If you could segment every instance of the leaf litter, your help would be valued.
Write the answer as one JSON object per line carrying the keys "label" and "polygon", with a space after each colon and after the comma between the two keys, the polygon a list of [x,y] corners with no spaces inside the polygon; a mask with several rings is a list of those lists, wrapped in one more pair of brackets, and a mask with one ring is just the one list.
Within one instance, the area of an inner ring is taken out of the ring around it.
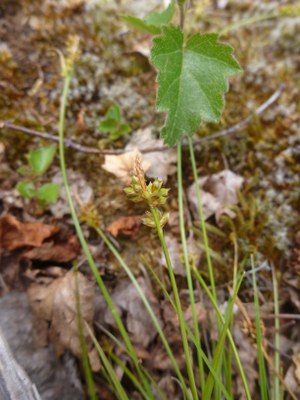
{"label": "leaf litter", "polygon": [[88,349],[89,357],[93,371],[99,371],[100,367],[99,359],[96,354],[96,350],[93,347],[91,338],[86,328],[85,323],[92,327],[94,314],[94,283],[87,280],[81,273],[77,273],[71,270],[66,273],[64,277],[56,279],[48,286],[33,283],[28,289],[28,293],[30,304],[37,317],[48,322],[50,325],[48,333],[55,350],[58,356],[62,355],[66,349],[71,351],[76,357],[81,358],[80,335],[78,328],[78,319],[76,305],[76,283],[75,279],[78,279],[78,290],[80,301],[81,317],[84,322],[83,327],[83,333]]}
{"label": "leaf litter", "polygon": [[[207,149],[203,148],[197,155],[199,158],[199,164],[203,165],[203,169],[205,177],[200,179],[199,183],[202,188],[202,193],[205,206],[205,215],[209,218],[215,216],[218,223],[220,215],[224,212],[229,213],[230,217],[235,218],[229,206],[232,204],[237,204],[236,193],[236,189],[241,190],[244,183],[231,184],[229,179],[229,186],[222,184],[220,178],[216,172],[221,170],[220,163],[218,163],[220,152],[224,152],[229,159],[229,163],[232,167],[238,177],[246,176],[249,177],[249,173],[254,175],[259,170],[261,175],[260,176],[259,188],[268,188],[268,199],[272,207],[280,206],[280,211],[278,220],[281,225],[276,229],[280,233],[282,225],[287,225],[291,231],[291,226],[296,226],[296,224],[292,225],[286,217],[286,208],[281,204],[292,204],[293,206],[298,204],[297,193],[298,182],[293,177],[297,176],[297,165],[293,150],[297,145],[297,140],[295,140],[295,131],[297,134],[299,126],[297,116],[297,98],[295,94],[295,89],[284,71],[289,71],[298,65],[297,59],[288,59],[287,53],[279,52],[277,44],[280,42],[280,49],[289,49],[293,48],[295,41],[291,35],[287,40],[282,36],[278,25],[273,30],[271,25],[265,25],[258,34],[263,36],[263,30],[267,27],[267,34],[277,31],[275,37],[281,39],[272,44],[273,50],[277,51],[280,56],[284,56],[284,63],[281,62],[281,67],[277,59],[269,54],[270,60],[267,61],[270,75],[270,79],[266,77],[265,72],[267,69],[265,54],[265,50],[262,54],[263,59],[256,48],[252,54],[250,49],[241,48],[240,52],[246,64],[249,62],[249,68],[247,67],[247,75],[245,78],[246,85],[239,81],[240,87],[239,89],[235,83],[233,93],[228,95],[229,101],[228,111],[225,114],[223,123],[229,126],[232,121],[239,120],[243,114],[242,103],[232,98],[242,96],[246,103],[256,104],[256,100],[263,95],[265,95],[269,89],[277,86],[278,82],[283,81],[287,81],[288,87],[284,97],[280,102],[280,104],[269,111],[267,125],[262,118],[262,127],[258,128],[258,124],[254,124],[245,129],[246,141],[242,135],[228,143],[226,139],[217,147],[212,146]],[[82,109],[83,104],[87,106],[86,115],[86,126],[88,130],[90,121],[99,113],[99,93],[97,77],[103,76],[107,77],[107,82],[103,79],[101,91],[103,106],[100,104],[101,110],[105,109],[107,103],[111,102],[111,96],[121,97],[121,103],[123,109],[130,114],[130,119],[136,111],[135,103],[142,104],[141,110],[145,115],[145,108],[146,101],[138,103],[135,99],[146,98],[145,93],[150,90],[150,86],[146,84],[150,80],[148,75],[140,72],[132,78],[130,69],[121,67],[117,70],[117,74],[113,71],[109,71],[105,68],[105,74],[103,74],[103,63],[100,59],[108,54],[109,50],[104,55],[100,47],[95,46],[95,50],[93,53],[90,48],[86,48],[83,57],[83,63],[82,67],[84,70],[83,74],[87,74],[86,78],[82,76],[78,71],[78,75],[74,76],[74,88],[71,93],[72,101],[70,107],[74,107],[74,115],[78,115],[78,111]],[[144,332],[140,324],[134,324],[135,315],[138,319],[142,315],[146,314],[141,303],[139,311],[134,309],[134,304],[129,305],[136,302],[136,298],[133,294],[133,290],[129,283],[124,284],[124,288],[118,285],[123,281],[123,276],[118,276],[106,274],[109,269],[110,264],[110,260],[105,259],[105,265],[101,270],[107,279],[110,290],[116,296],[123,319],[131,328],[131,333],[135,341],[139,347],[139,352],[144,355],[141,359],[151,368],[163,371],[160,377],[164,375],[161,382],[167,389],[170,398],[180,397],[179,390],[170,377],[170,364],[162,348],[158,343],[154,332],[148,327],[151,333],[150,337],[146,332],[146,342],[141,344],[141,340],[139,338]],[[76,247],[72,237],[60,243],[55,241],[53,237],[57,233],[44,238],[42,236],[37,240],[32,243],[28,246],[34,248],[27,249],[27,242],[22,239],[21,241],[14,239],[17,244],[16,250],[11,250],[15,255],[18,251],[26,253],[29,258],[35,257],[38,252],[42,260],[44,258],[43,251],[47,252],[48,246],[50,254],[47,259],[50,264],[54,264],[53,266],[45,268],[38,267],[32,263],[31,268],[26,270],[27,277],[33,285],[38,284],[37,293],[44,288],[45,290],[57,280],[57,285],[63,293],[63,283],[69,289],[71,283],[63,280],[66,269],[54,265],[62,260],[61,256],[55,259],[55,244],[61,245],[58,254],[63,250],[64,246],[68,247],[68,243],[70,243],[72,256],[70,260],[76,255],[76,251],[72,246]],[[27,110],[19,116],[20,121],[25,121],[26,126],[37,122],[34,115],[39,114],[39,117],[47,119],[47,114],[56,115],[57,109],[55,106],[60,95],[60,91],[52,88],[57,86],[55,79],[49,83],[45,81],[33,98],[24,97],[22,100],[20,89],[25,85],[22,81],[31,83],[33,76],[23,75],[18,68],[12,75],[16,80],[15,89],[18,88],[18,99],[14,98],[19,107],[19,110]],[[279,276],[283,268],[284,270],[281,285],[287,285],[292,290],[286,290],[286,286],[282,291],[280,296],[282,301],[281,307],[288,310],[298,313],[299,309],[299,300],[298,298],[300,285],[298,277],[299,264],[299,255],[296,251],[293,265],[289,265],[289,271],[285,270],[287,256],[283,253],[289,252],[285,245],[282,252],[276,254],[273,258]],[[154,297],[153,301],[158,315],[160,315],[162,324],[172,343],[177,357],[183,368],[185,364],[182,353],[179,349],[179,339],[178,326],[176,320],[176,314],[172,316],[171,311],[167,309],[167,305],[161,299],[161,294],[154,285],[151,291]],[[243,360],[242,361],[248,372],[251,387],[253,395],[253,399],[256,399],[255,394],[256,393],[257,373],[256,357],[250,342],[247,336],[241,334],[238,323],[234,328],[234,333],[240,349]],[[245,15],[252,15],[253,10],[263,10],[264,4],[249,2],[226,2],[219,1],[217,6],[223,8],[220,26],[224,25],[224,17],[236,10],[241,10],[241,12],[236,11],[235,19]],[[6,171],[1,176],[1,184],[5,191],[1,188],[1,192],[5,198],[1,196],[1,206],[4,202],[5,209],[4,214],[13,209],[14,213],[18,208],[18,217],[21,209],[27,205],[15,197],[13,192],[7,182],[12,181],[17,177],[5,178]],[[170,181],[170,186],[174,184],[172,175],[177,171],[175,170],[169,174],[167,173],[174,167],[176,160],[174,150],[171,159],[175,160],[168,164],[169,154],[167,158],[165,152],[156,152],[155,156],[160,157],[160,163],[167,162],[163,170],[155,171],[151,174],[151,168],[159,166],[161,164],[150,159],[151,166],[146,168],[148,176],[160,177],[165,181],[169,175]],[[55,25],[48,15],[45,20],[45,30],[43,30],[43,24],[34,24],[33,17],[31,21],[33,34],[38,38],[40,34],[48,35],[52,28],[54,34],[62,41],[64,40],[65,22],[71,24],[66,15],[63,28],[56,19]],[[299,394],[299,383],[296,378],[295,374],[297,366],[297,356],[299,349],[290,346],[286,351],[289,355],[294,354],[295,362],[290,359],[285,359],[284,366],[287,384],[294,388],[296,393]],[[79,19],[86,18],[86,9],[93,10],[93,20],[95,25],[91,24],[89,19],[86,20],[84,26],[98,26],[97,12],[98,8],[92,5],[93,1],[82,2],[79,14],[76,4],[75,0],[71,5],[68,10],[69,15],[74,19],[74,23],[78,23]],[[126,233],[123,237],[122,229],[119,229],[118,224],[121,226],[123,222],[118,222],[114,231],[122,240],[117,240],[116,243],[122,251],[132,244],[137,245],[140,235],[145,242],[144,231],[137,231],[137,238],[131,241],[131,228],[124,227]],[[168,226],[165,231],[170,235],[170,239],[173,243],[175,264],[178,262],[182,268],[181,248],[177,247],[179,235],[175,228],[170,231]],[[270,151],[280,155],[284,151],[287,146],[291,149],[286,160],[282,164],[279,178],[274,179],[274,175],[278,172],[278,166],[272,163],[272,156],[270,159]],[[132,214],[132,210],[125,210],[116,203],[113,203],[117,189],[115,187],[112,195],[108,194],[111,198],[111,204],[115,205],[109,209],[109,214],[103,217],[110,220],[115,211],[124,216]],[[143,18],[146,11],[150,10],[155,2],[147,3],[138,1],[131,5],[131,9],[135,11]],[[293,344],[299,341],[299,330],[297,324],[286,331],[285,324],[281,322],[284,337],[289,336]],[[80,192],[79,197],[87,200],[87,202],[91,200],[90,195],[92,191],[89,180],[85,178],[81,185],[83,192],[86,190],[87,196]],[[65,218],[69,213],[67,205],[64,200],[60,211],[52,209],[52,215],[58,218]],[[75,186],[74,191],[81,192],[77,185],[80,179],[75,171],[78,160],[75,156],[72,160],[74,163],[72,170],[68,171],[69,176],[73,174]],[[151,145],[160,146],[159,142],[151,144],[151,140],[156,140],[152,133],[140,133],[141,137],[149,137],[149,143],[138,143],[137,146],[140,149],[147,145],[147,147]],[[42,67],[47,72],[47,76],[50,80],[56,67],[52,69],[51,64],[53,60],[46,58]],[[142,82],[138,98],[134,91],[129,92],[128,88],[135,82],[140,80]],[[194,220],[198,219],[194,192],[191,200],[189,197],[189,205],[193,213]],[[131,171],[131,167],[125,167],[122,163],[115,166],[113,174],[117,175],[117,170],[127,169],[128,173],[123,171],[123,176],[129,175]],[[210,17],[214,21],[218,19],[218,10],[209,4],[208,9]],[[15,44],[8,45],[8,49],[11,53],[14,59],[14,64],[18,66],[19,59],[15,51]],[[155,251],[155,246],[151,245],[156,241],[147,235],[147,254]],[[242,48],[248,41],[247,35],[258,32],[249,27],[245,35],[240,39]],[[99,167],[99,171],[95,171],[97,176],[96,184],[100,186],[104,183],[101,175],[105,177],[105,182],[107,179],[107,175],[102,174]],[[176,201],[173,200],[169,206],[171,210],[171,216],[177,214],[177,208]],[[107,317],[108,312],[106,306],[102,309],[109,327],[113,326],[111,318]],[[26,54],[33,53],[32,57],[40,62],[40,58],[32,47],[27,49]],[[64,316],[58,315],[54,327],[62,326]],[[264,301],[268,302],[269,287],[263,287],[262,293],[265,296]],[[118,45],[115,41],[114,46],[118,46],[120,41],[122,47],[127,47],[128,44],[121,43],[122,38],[116,34]],[[143,287],[147,294],[150,286],[147,279],[144,279]],[[189,171],[185,169],[184,173],[186,178],[186,183],[187,187],[190,181]],[[54,339],[58,344],[62,342],[59,333],[55,332]],[[11,158],[19,159],[12,154],[8,164],[13,165],[12,169],[16,171],[14,162]],[[92,135],[88,138],[81,135],[78,139],[88,140],[94,145]],[[289,240],[290,248],[300,249],[295,239],[295,244]],[[249,294],[249,289],[246,288],[244,295],[244,301],[247,301]],[[67,301],[63,298],[61,303],[70,311],[66,313],[67,317],[71,312],[66,305]],[[196,263],[202,271],[204,263],[201,257],[200,261]],[[241,385],[237,379],[237,394],[242,392]],[[7,139],[5,138],[6,153],[13,151],[7,144]],[[115,294],[115,290],[120,290],[123,296],[123,300]],[[153,265],[160,264],[156,261],[160,258],[160,253],[156,259],[153,255]],[[136,127],[141,126],[140,121],[137,117],[134,121]],[[91,247],[97,248],[97,251],[101,253],[101,246],[93,244]],[[299,220],[299,218],[294,218],[294,215],[287,211],[299,226]],[[94,46],[93,38],[89,37],[85,44],[91,43]],[[227,241],[224,258],[230,251]],[[17,29],[20,25],[14,23],[9,25]],[[11,100],[5,97],[5,103],[11,105]],[[56,2],[52,1],[51,5],[53,11],[57,3]],[[39,108],[35,110],[36,114],[32,112],[32,108],[36,107],[39,103]],[[133,258],[137,258],[137,253],[134,253],[134,257],[130,259],[132,262],[136,262]],[[131,300],[127,298],[126,286],[128,289]],[[134,34],[134,42],[141,42],[138,36],[138,40]],[[5,104],[2,109],[2,113],[7,113]],[[11,71],[6,71],[5,76],[10,77]],[[56,121],[49,125],[54,129],[56,125]],[[184,274],[176,276],[180,282]],[[210,332],[210,324],[203,329]],[[109,185],[113,186],[116,182],[111,179]],[[127,309],[130,314],[129,323],[127,320]],[[68,130],[71,126],[70,132],[72,132],[72,123],[75,121],[71,121]],[[272,2],[267,6],[273,7],[276,3]],[[88,75],[86,72],[89,67],[92,72]],[[122,84],[127,90],[120,91]],[[10,87],[5,85],[3,96],[5,96],[5,90]],[[298,225],[293,232],[300,230]],[[211,155],[207,155],[208,150],[212,151]],[[46,99],[55,99],[52,103]],[[134,214],[138,214],[138,210],[134,209]],[[52,295],[61,301],[61,297]],[[48,304],[49,308],[53,301],[52,299]],[[14,260],[7,267],[13,266]],[[56,307],[61,307],[57,300]],[[145,154],[143,159],[147,160],[147,154]],[[128,233],[129,240],[124,239]],[[53,242],[53,251],[51,256],[51,248]],[[100,53],[100,57],[96,57],[96,53]],[[67,329],[68,333],[72,332],[73,326],[71,330]],[[10,34],[11,42],[14,35]],[[264,270],[259,276],[264,276]],[[57,36],[57,29],[61,31]],[[49,13],[51,14],[51,8],[48,8]],[[96,100],[93,104],[93,95]],[[58,44],[55,37],[54,43]],[[19,58],[24,61],[24,56]],[[3,119],[8,117],[3,114]],[[44,221],[49,221],[47,216]],[[273,336],[271,331],[268,336]],[[255,151],[252,150],[255,143]],[[106,185],[104,191],[108,191]],[[81,32],[83,37],[86,33]],[[3,270],[1,264],[1,275]],[[66,348],[71,344],[67,343]],[[99,40],[103,41],[103,36]],[[17,78],[21,76],[21,81]],[[127,95],[131,99],[126,99]],[[200,180],[205,178],[205,182]],[[296,236],[292,232],[291,236]],[[226,262],[229,266],[228,260],[227,258]],[[167,316],[168,311],[171,316]],[[288,383],[288,377],[290,377],[290,381]],[[206,303],[204,308],[207,310]],[[44,58],[45,52],[42,52]],[[86,63],[87,69],[84,69]],[[202,307],[200,303],[200,312]],[[202,24],[199,29],[203,28]],[[59,184],[62,185],[61,179]],[[258,189],[257,194],[260,196]],[[72,312],[75,310],[71,307]],[[115,25],[113,29],[117,29]],[[94,68],[96,64],[98,68]],[[237,150],[233,150],[235,146]],[[236,182],[240,182],[238,178]],[[219,181],[220,185],[215,181]],[[213,188],[216,184],[217,188]],[[213,326],[213,318],[211,324]],[[80,84],[81,80],[84,83]],[[275,126],[271,127],[272,123]],[[36,243],[39,246],[35,247]],[[222,289],[219,290],[222,294]],[[141,347],[147,344],[144,348]],[[170,384],[170,379],[173,384]],[[260,51],[262,49],[258,46]],[[47,325],[49,320],[47,318]],[[33,85],[28,86],[33,87]]]}
{"label": "leaf litter", "polygon": [[[125,324],[131,336],[133,343],[143,348],[147,348],[150,343],[154,340],[157,335],[157,332],[134,285],[127,280],[123,280],[115,288],[111,295],[114,303],[119,313],[125,320]],[[143,278],[139,277],[137,280],[148,300],[156,315],[159,315],[159,304],[151,289]],[[104,322],[111,326],[116,326],[110,311],[108,309],[104,314]],[[161,319],[160,322],[162,324]]]}

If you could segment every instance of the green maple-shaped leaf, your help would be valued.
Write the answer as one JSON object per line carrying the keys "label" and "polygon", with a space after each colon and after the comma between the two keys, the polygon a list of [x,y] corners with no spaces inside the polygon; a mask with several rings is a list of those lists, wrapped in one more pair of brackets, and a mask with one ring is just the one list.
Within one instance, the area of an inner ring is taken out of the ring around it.
{"label": "green maple-shaped leaf", "polygon": [[223,96],[228,89],[227,78],[241,71],[240,66],[232,55],[232,47],[218,42],[218,34],[193,35],[185,44],[180,27],[169,26],[163,28],[162,35],[154,38],[151,54],[151,61],[159,71],[157,81],[159,85],[157,97],[157,111],[169,113],[161,133],[167,145],[174,145],[185,134],[192,135],[197,129],[202,121],[217,122],[220,118],[224,104]]}

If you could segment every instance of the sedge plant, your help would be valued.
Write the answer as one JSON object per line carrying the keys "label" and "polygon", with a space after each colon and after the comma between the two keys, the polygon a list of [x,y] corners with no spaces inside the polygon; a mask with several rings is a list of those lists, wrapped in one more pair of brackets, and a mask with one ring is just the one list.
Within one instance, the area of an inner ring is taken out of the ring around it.
{"label": "sedge plant", "polygon": [[[228,78],[240,72],[240,66],[233,56],[231,47],[218,41],[218,33],[198,34],[189,37],[184,30],[186,11],[186,0],[173,0],[163,12],[152,13],[143,20],[128,16],[122,16],[126,21],[154,36],[150,60],[158,72],[157,80],[158,90],[156,103],[157,111],[167,114],[165,124],[161,130],[161,135],[167,145],[172,146],[177,145],[178,163],[178,199],[181,237],[189,297],[192,313],[192,328],[185,321],[182,303],[178,286],[164,234],[164,228],[168,221],[169,214],[164,211],[164,206],[168,198],[168,191],[159,180],[147,183],[139,159],[137,159],[130,186],[124,191],[132,201],[143,203],[147,209],[142,220],[144,224],[155,232],[164,255],[171,285],[171,294],[167,290],[159,277],[155,278],[178,317],[183,350],[186,362],[184,371],[179,366],[177,360],[157,317],[136,278],[120,253],[104,232],[99,214],[95,207],[88,205],[77,214],[68,181],[64,151],[64,127],[68,93],[71,82],[72,70],[78,56],[78,40],[74,36],[69,44],[67,58],[61,55],[64,84],[61,100],[59,130],[59,152],[61,169],[67,196],[74,225],[84,253],[97,283],[114,318],[119,334],[119,338],[107,331],[106,335],[118,346],[122,348],[130,360],[130,364],[126,365],[116,354],[107,354],[88,327],[103,366],[103,374],[118,399],[128,399],[129,395],[115,373],[114,365],[118,365],[143,399],[156,399],[158,384],[141,363],[127,331],[93,259],[81,227],[83,222],[95,230],[116,259],[135,287],[154,326],[172,365],[174,379],[179,384],[185,399],[190,400],[229,399],[233,398],[232,378],[232,362],[234,361],[243,384],[246,398],[250,400],[251,395],[246,377],[231,330],[233,319],[233,309],[244,275],[238,271],[237,260],[234,267],[234,285],[229,291],[226,311],[222,311],[218,300],[210,249],[202,204],[192,137],[201,123],[208,122],[216,122],[220,119],[224,104],[224,95],[228,88]],[[209,279],[207,283],[196,266],[191,263],[186,238],[184,214],[181,141],[187,137],[189,144],[191,164],[196,187],[199,214]],[[209,299],[215,311],[218,339],[213,345],[211,357],[208,357],[202,346],[201,334],[195,304],[195,284],[197,280]],[[96,396],[88,359],[84,355],[84,367],[91,400]],[[259,322],[259,304],[255,294],[256,312],[257,346],[261,345],[263,340]],[[266,386],[266,369],[263,358],[259,357],[260,383]],[[269,391],[265,387],[260,390],[263,399],[269,398]],[[179,16],[177,25],[171,24],[177,9]],[[253,278],[254,293],[257,293],[256,282]],[[279,362],[277,358],[275,368],[279,371]],[[81,321],[79,317],[79,328],[83,329]],[[82,342],[83,354],[85,346]]]}

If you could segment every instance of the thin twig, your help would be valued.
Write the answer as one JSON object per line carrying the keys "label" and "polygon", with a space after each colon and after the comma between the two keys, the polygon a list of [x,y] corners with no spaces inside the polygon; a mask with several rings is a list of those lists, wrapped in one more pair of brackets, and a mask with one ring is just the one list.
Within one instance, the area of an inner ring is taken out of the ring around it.
{"label": "thin twig", "polygon": [[[252,113],[242,121],[226,129],[220,131],[213,134],[193,141],[193,145],[197,145],[223,137],[235,134],[236,133],[249,124],[253,117],[260,115],[276,101],[281,95],[284,88],[284,84],[281,84],[277,90],[263,103]],[[118,155],[126,153],[131,150],[121,149],[114,150],[104,149],[100,149],[84,146],[70,139],[66,138],[65,141],[65,147],[71,148],[83,153],[103,155]],[[14,124],[9,121],[0,121],[0,130],[5,129],[22,132],[28,135],[33,136],[52,141],[58,142],[58,136],[46,132],[42,132]],[[140,153],[148,153],[152,152],[165,151],[169,149],[168,145],[158,147],[150,147],[139,149]],[[182,146],[187,147],[189,143],[183,143]]]}

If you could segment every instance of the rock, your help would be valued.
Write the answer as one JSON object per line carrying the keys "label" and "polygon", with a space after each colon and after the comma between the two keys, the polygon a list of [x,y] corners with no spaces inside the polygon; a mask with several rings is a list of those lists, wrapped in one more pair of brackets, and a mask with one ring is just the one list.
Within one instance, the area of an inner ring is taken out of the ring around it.
{"label": "rock", "polygon": [[79,376],[75,360],[70,354],[65,354],[61,359],[57,359],[51,346],[42,348],[38,348],[34,345],[33,336],[34,338],[32,317],[26,293],[12,292],[0,299],[0,327],[15,359],[28,375],[34,385],[35,384],[40,395],[43,400],[52,400],[56,399],[71,400],[82,400],[85,398],[81,382]]}

